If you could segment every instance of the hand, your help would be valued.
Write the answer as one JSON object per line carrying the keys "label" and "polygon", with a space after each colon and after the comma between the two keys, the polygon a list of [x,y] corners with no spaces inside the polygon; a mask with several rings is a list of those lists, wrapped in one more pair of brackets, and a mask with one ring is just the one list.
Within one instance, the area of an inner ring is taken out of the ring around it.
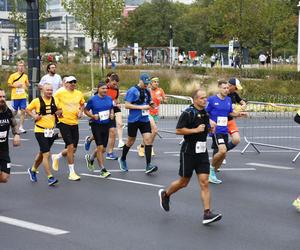
{"label": "hand", "polygon": [[82,111],[79,111],[77,116],[79,120],[80,119],[81,119],[83,115]]}
{"label": "hand", "polygon": [[156,106],[154,102],[152,102],[148,105],[152,108],[154,108]]}
{"label": "hand", "polygon": [[217,125],[215,121],[214,123],[214,121],[210,119],[209,123],[210,121],[210,128],[211,126],[210,131],[211,133],[215,133],[216,125]]}
{"label": "hand", "polygon": [[94,116],[93,114],[91,118],[94,120],[98,120],[99,119],[99,115],[95,114]]}
{"label": "hand", "polygon": [[248,117],[248,113],[246,112],[240,112],[239,115],[239,117]]}
{"label": "hand", "polygon": [[197,128],[195,128],[196,133],[199,133],[204,131],[205,129],[205,125],[204,124],[200,124]]}
{"label": "hand", "polygon": [[112,120],[116,117],[115,116],[112,112],[110,115],[110,120]]}
{"label": "hand", "polygon": [[20,82],[18,82],[17,84],[16,82],[16,87],[19,88],[20,88],[24,85]]}
{"label": "hand", "polygon": [[61,118],[62,116],[63,118],[62,111],[63,110],[57,110],[55,113],[57,117]]}
{"label": "hand", "polygon": [[145,110],[149,110],[150,109],[150,105],[144,105],[140,107],[142,108],[140,109]]}
{"label": "hand", "polygon": [[34,118],[34,120],[35,122],[39,121],[42,117],[41,115],[36,114]]}
{"label": "hand", "polygon": [[13,145],[14,147],[19,146],[20,146],[20,135],[16,134],[13,139]]}

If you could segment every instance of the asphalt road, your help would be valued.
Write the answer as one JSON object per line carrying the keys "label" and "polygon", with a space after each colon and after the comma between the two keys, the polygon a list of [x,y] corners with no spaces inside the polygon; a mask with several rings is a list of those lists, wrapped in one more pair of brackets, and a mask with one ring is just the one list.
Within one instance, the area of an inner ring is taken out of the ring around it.
{"label": "asphalt road", "polygon": [[[85,168],[83,140],[89,132],[87,124],[84,120],[80,125],[80,144],[76,155],[75,170],[82,175],[79,182],[69,182],[66,161],[62,159],[59,172],[54,174],[59,180],[57,187],[48,187],[42,167],[36,183],[31,183],[26,171],[31,165],[38,148],[32,130],[24,135],[21,147],[10,149],[13,166],[10,182],[1,185],[0,222],[0,249],[6,250],[47,249],[103,249],[138,250],[199,249],[230,250],[299,249],[300,241],[300,215],[290,204],[300,192],[299,185],[300,172],[299,160],[294,164],[290,161],[297,153],[269,148],[261,148],[261,154],[256,153],[250,148],[243,156],[239,152],[245,144],[244,142],[236,149],[228,154],[227,163],[218,175],[224,182],[220,185],[211,185],[213,210],[223,214],[223,219],[219,222],[206,227],[202,225],[202,206],[199,196],[199,188],[196,178],[192,178],[189,187],[171,196],[171,211],[167,213],[161,210],[157,193],[161,186],[166,186],[177,177],[179,162],[180,137],[172,134],[162,133],[163,139],[156,138],[155,147],[156,155],[153,160],[159,167],[159,172],[147,176],[143,171],[145,166],[145,159],[139,158],[134,150],[128,154],[128,164],[130,171],[126,173],[119,172],[117,161],[106,161],[106,167],[113,172],[110,179],[97,178],[98,172],[92,173]],[[279,131],[270,129],[263,131],[264,124],[257,124],[258,130],[253,132],[258,136],[278,137]],[[64,147],[62,141],[57,141],[51,152],[56,153]],[[242,134],[249,124],[241,120],[240,125]],[[33,128],[32,121],[26,121],[25,128]],[[25,222],[36,223],[27,227],[32,229],[24,228]],[[175,123],[170,122],[166,127],[174,129]],[[299,144],[298,138],[291,138],[295,145]],[[18,219],[12,223],[8,224],[7,219]],[[296,127],[291,129],[291,134],[298,131]],[[52,227],[46,229],[41,226]]]}

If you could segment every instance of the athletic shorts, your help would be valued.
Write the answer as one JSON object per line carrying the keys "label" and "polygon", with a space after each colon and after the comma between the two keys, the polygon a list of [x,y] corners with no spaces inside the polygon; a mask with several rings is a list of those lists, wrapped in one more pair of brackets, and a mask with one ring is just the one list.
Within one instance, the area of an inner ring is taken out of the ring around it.
{"label": "athletic shorts", "polygon": [[121,109],[119,107],[115,106],[113,108],[114,113],[122,112],[121,111]]}
{"label": "athletic shorts", "polygon": [[209,174],[210,170],[210,165],[209,158],[207,150],[206,153],[193,154],[193,155],[182,152],[180,154],[180,161],[179,176],[184,177],[191,177],[195,169],[196,174]]}
{"label": "athletic shorts", "polygon": [[109,124],[110,128],[116,128],[116,120],[114,119],[112,120],[110,120]]}
{"label": "athletic shorts", "polygon": [[235,119],[230,120],[228,122],[228,126],[227,124],[228,128],[228,132],[231,136],[233,133],[239,132],[238,127],[237,127]]}
{"label": "athletic shorts", "polygon": [[4,159],[0,159],[0,172],[5,172],[6,174],[10,174],[10,172],[11,166],[10,161]]}
{"label": "athletic shorts", "polygon": [[78,148],[77,147],[79,140],[79,130],[78,125],[70,125],[62,123],[60,123],[56,126],[58,126],[60,130],[60,132],[65,143],[65,147],[69,146],[67,145],[73,144],[74,148]]}
{"label": "athletic shorts", "polygon": [[103,145],[104,148],[106,148],[108,141],[109,136],[109,132],[110,124],[102,124],[92,123],[91,126],[92,133],[95,140],[96,145],[98,146]]}
{"label": "athletic shorts", "polygon": [[212,138],[213,143],[212,144],[212,149],[218,149],[218,145],[222,145],[223,143],[227,148],[228,146],[228,134],[214,134]]}
{"label": "athletic shorts", "polygon": [[159,116],[157,115],[150,115],[153,119],[155,123],[157,123],[159,119]]}
{"label": "athletic shorts", "polygon": [[13,99],[12,102],[12,108],[16,111],[20,110],[18,109],[22,110],[25,110],[27,106],[26,98],[22,99]]}
{"label": "athletic shorts", "polygon": [[139,122],[129,123],[128,124],[128,136],[131,137],[136,137],[137,135],[137,134],[138,129],[141,133],[142,134],[147,133],[151,133],[151,127],[150,122],[141,122],[137,121]]}
{"label": "athletic shorts", "polygon": [[48,138],[43,135],[45,134],[41,132],[39,133],[35,133],[35,136],[38,142],[40,148],[40,152],[43,153],[50,152],[50,150],[56,138],[54,135],[52,138]]}

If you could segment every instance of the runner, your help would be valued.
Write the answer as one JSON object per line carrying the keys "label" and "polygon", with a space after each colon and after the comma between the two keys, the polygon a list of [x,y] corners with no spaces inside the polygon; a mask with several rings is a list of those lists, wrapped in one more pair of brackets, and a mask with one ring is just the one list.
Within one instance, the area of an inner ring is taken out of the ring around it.
{"label": "runner", "polygon": [[134,144],[137,135],[137,131],[140,130],[143,140],[145,144],[146,164],[145,173],[149,173],[157,171],[158,167],[152,164],[151,163],[152,140],[151,133],[151,127],[149,119],[149,111],[150,107],[154,104],[151,99],[151,94],[147,88],[150,81],[150,76],[145,73],[140,75],[140,79],[138,84],[130,88],[127,92],[125,98],[125,108],[129,109],[128,122],[128,138],[123,148],[122,157],[118,158],[119,166],[122,171],[128,171],[128,169],[126,161],[126,157],[128,153],[130,148]]}
{"label": "runner", "polygon": [[[151,97],[154,103],[154,107],[151,107],[149,111],[150,115],[149,117],[150,119],[152,138],[152,145],[158,132],[157,124],[159,117],[159,106],[161,102],[167,103],[167,99],[166,97],[163,89],[158,87],[159,85],[159,78],[154,76],[151,80],[151,81],[150,89]],[[137,147],[139,157],[144,157],[145,150],[144,149],[144,145],[143,143]],[[155,155],[153,147],[152,148],[152,156],[154,156]]]}
{"label": "runner", "polygon": [[203,219],[202,223],[205,225],[212,223],[221,219],[223,215],[211,213],[210,202],[209,178],[210,166],[208,153],[206,143],[209,125],[209,117],[205,109],[207,98],[206,91],[199,89],[193,94],[193,104],[182,113],[177,124],[176,131],[176,135],[184,135],[184,141],[182,144],[180,152],[180,163],[179,174],[180,178],[170,184],[170,185],[166,190],[162,189],[159,190],[160,204],[162,209],[168,212],[170,208],[169,204],[171,195],[188,185],[194,170],[195,170],[201,190],[201,198],[203,203],[204,211]]}
{"label": "runner", "polygon": [[55,185],[58,181],[52,174],[50,168],[50,150],[52,146],[55,139],[57,139],[58,135],[54,133],[54,129],[56,121],[56,116],[61,116],[62,112],[60,108],[58,100],[52,97],[53,89],[51,84],[44,84],[42,90],[42,96],[33,100],[27,107],[26,112],[33,118],[35,122],[35,126],[34,130],[36,139],[39,145],[40,149],[39,153],[36,155],[35,160],[31,168],[28,169],[28,173],[32,182],[37,182],[37,170],[42,162],[48,179],[48,185],[51,186]]}
{"label": "runner", "polygon": [[70,76],[66,78],[65,87],[56,92],[54,96],[58,101],[62,109],[63,115],[62,117],[59,117],[59,121],[58,126],[63,139],[65,143],[65,149],[58,154],[52,154],[52,166],[53,170],[58,171],[59,165],[59,159],[63,157],[67,157],[68,164],[70,173],[68,179],[75,181],[80,180],[80,177],[76,173],[74,169],[74,158],[78,143],[79,139],[79,134],[78,121],[82,116],[85,101],[83,95],[80,91],[75,89],[77,81],[74,76]]}
{"label": "runner", "polygon": [[[300,195],[297,197],[298,198],[294,200],[293,203],[292,203],[295,208],[300,212]],[[298,110],[294,118],[294,120],[296,123],[300,124],[300,110]]]}
{"label": "runner", "polygon": [[113,106],[113,102],[111,97],[107,95],[107,88],[106,83],[100,82],[98,85],[98,94],[91,97],[87,103],[86,107],[84,108],[84,112],[91,120],[91,127],[92,131],[97,147],[94,153],[92,160],[88,153],[85,157],[87,164],[88,169],[91,170],[93,169],[93,162],[95,157],[97,157],[98,163],[101,170],[100,175],[105,178],[110,176],[110,172],[108,172],[104,166],[104,155],[107,144],[110,132],[111,122],[114,118]]}
{"label": "runner", "polygon": [[215,173],[220,167],[223,161],[226,157],[227,150],[228,144],[228,115],[235,117],[242,116],[246,116],[246,112],[237,112],[233,111],[231,99],[227,96],[229,93],[229,85],[227,81],[221,80],[218,82],[219,92],[217,95],[209,97],[207,105],[206,110],[209,114],[211,121],[215,126],[215,130],[212,135],[213,142],[212,147],[214,150],[213,158],[211,163],[209,181],[212,183],[219,184],[223,182],[217,178]]}
{"label": "runner", "polygon": [[53,63],[51,63],[47,65],[47,71],[48,73],[42,77],[39,83],[39,87],[42,88],[44,84],[48,83],[51,84],[51,85],[53,89],[53,95],[62,85],[62,80],[60,75],[56,74],[56,65]]}
{"label": "runner", "polygon": [[14,116],[12,112],[7,106],[5,96],[5,92],[4,90],[0,88],[0,183],[7,183],[9,179],[11,167],[11,163],[9,153],[9,148],[8,139],[10,126],[12,129],[12,134],[14,135],[13,140],[13,146],[19,146],[20,144],[20,137],[17,128],[17,124]]}
{"label": "runner", "polygon": [[17,62],[17,72],[10,75],[8,81],[8,85],[11,89],[11,94],[12,106],[15,116],[20,108],[20,115],[19,132],[22,133],[26,133],[26,129],[25,131],[23,127],[25,118],[26,100],[27,96],[26,92],[29,86],[29,82],[27,74],[25,74],[25,64],[23,60],[21,60]]}

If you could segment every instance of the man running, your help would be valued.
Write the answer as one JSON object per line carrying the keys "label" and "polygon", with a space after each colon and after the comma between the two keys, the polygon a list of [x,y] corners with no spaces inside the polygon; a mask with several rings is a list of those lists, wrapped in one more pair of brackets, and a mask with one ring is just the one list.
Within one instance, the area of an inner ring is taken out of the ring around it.
{"label": "man running", "polygon": [[10,126],[12,129],[12,134],[14,135],[13,140],[13,146],[19,146],[20,144],[20,137],[18,133],[17,124],[13,114],[11,110],[7,107],[6,102],[6,98],[4,89],[0,89],[0,183],[7,183],[9,179],[11,166],[10,163],[11,163],[9,153],[9,148],[8,139]]}
{"label": "man running", "polygon": [[42,94],[39,98],[35,98],[28,106],[26,112],[33,118],[35,122],[35,126],[34,130],[36,139],[39,145],[40,151],[36,156],[32,167],[28,169],[28,173],[31,181],[33,182],[37,182],[37,170],[42,162],[48,179],[48,185],[51,186],[55,185],[58,181],[52,174],[50,168],[50,150],[53,144],[55,139],[57,139],[57,134],[54,133],[54,129],[57,117],[61,117],[62,113],[61,109],[60,109],[58,100],[52,97],[53,89],[51,84],[43,84]]}
{"label": "man running", "polygon": [[228,116],[238,117],[239,116],[246,116],[246,112],[237,112],[233,111],[231,99],[227,96],[229,93],[229,85],[227,81],[221,80],[218,82],[219,92],[217,95],[209,97],[207,105],[206,110],[209,114],[211,122],[215,126],[215,130],[212,137],[213,141],[212,147],[214,150],[214,152],[211,164],[210,171],[209,179],[210,183],[219,184],[223,182],[217,178],[215,173],[220,167],[222,163],[226,156],[228,144]]}
{"label": "man running", "polygon": [[60,75],[58,74],[56,74],[56,65],[53,63],[51,63],[47,65],[47,69],[46,67],[48,73],[42,77],[39,83],[39,87],[42,88],[46,83],[51,84],[51,85],[53,89],[53,95],[62,85],[62,80]]}
{"label": "man running", "polygon": [[152,139],[151,134],[151,127],[149,119],[149,111],[150,107],[154,104],[151,99],[151,94],[147,88],[150,81],[150,76],[145,73],[140,75],[140,79],[138,84],[130,88],[127,92],[125,98],[125,108],[129,109],[128,122],[128,138],[123,148],[122,155],[118,160],[121,171],[128,171],[128,169],[126,161],[126,157],[128,153],[130,148],[135,142],[138,130],[141,132],[143,140],[145,144],[146,166],[145,169],[145,173],[150,173],[154,172],[158,170],[157,166],[151,164]]}
{"label": "man running", "polygon": [[81,91],[75,89],[77,81],[74,76],[70,76],[66,78],[65,87],[56,92],[54,96],[58,101],[62,109],[63,115],[62,117],[59,117],[59,121],[58,126],[63,139],[65,143],[65,148],[61,153],[52,155],[52,168],[56,171],[58,171],[59,165],[59,159],[63,157],[67,157],[68,164],[69,168],[69,175],[68,179],[74,181],[80,180],[80,177],[76,173],[74,169],[74,158],[78,143],[79,139],[79,135],[78,120],[82,117],[85,100]]}
{"label": "man running", "polygon": [[[152,78],[151,79],[151,84],[149,89],[151,94],[151,97],[154,103],[154,107],[150,107],[149,113],[150,113],[149,119],[150,118],[151,129],[152,139],[152,146],[158,131],[157,124],[159,117],[159,107],[161,102],[167,102],[167,99],[163,89],[159,87],[159,79],[158,77],[154,77]],[[138,153],[140,157],[144,157],[145,150],[144,149],[144,145],[142,142],[142,144],[138,146]],[[155,155],[153,147],[152,148],[152,156],[154,156]]]}
{"label": "man running", "polygon": [[100,175],[105,178],[110,176],[110,172],[108,172],[104,166],[104,158],[103,154],[105,153],[106,147],[108,142],[109,132],[111,126],[111,122],[114,118],[113,106],[113,102],[111,97],[107,95],[107,88],[106,83],[100,82],[98,85],[98,94],[91,97],[87,103],[86,107],[84,108],[84,112],[91,120],[91,127],[94,139],[97,147],[93,155],[92,160],[88,154],[85,157],[87,164],[88,169],[93,169],[93,164],[94,158],[96,155],[98,162],[99,166],[101,170]]}
{"label": "man running", "polygon": [[221,219],[223,215],[211,213],[210,199],[209,180],[210,166],[208,153],[206,143],[209,125],[209,117],[205,109],[207,98],[206,91],[199,89],[193,93],[193,104],[182,113],[176,127],[176,135],[184,135],[184,141],[182,144],[180,152],[180,163],[179,174],[180,178],[170,184],[170,185],[166,190],[162,189],[159,190],[160,204],[162,209],[168,212],[170,208],[169,204],[171,195],[188,185],[194,171],[196,172],[200,188],[201,188],[201,198],[203,203],[204,211],[203,219],[202,223],[205,225],[212,223]]}
{"label": "man running", "polygon": [[29,82],[27,74],[25,74],[25,64],[23,60],[21,60],[17,62],[17,72],[14,73],[10,75],[8,81],[8,85],[11,89],[11,94],[12,106],[15,116],[17,113],[19,109],[20,111],[20,115],[19,132],[22,133],[26,133],[26,131],[23,127],[25,118],[25,111],[27,103],[26,102],[27,94],[27,90],[29,86]]}

